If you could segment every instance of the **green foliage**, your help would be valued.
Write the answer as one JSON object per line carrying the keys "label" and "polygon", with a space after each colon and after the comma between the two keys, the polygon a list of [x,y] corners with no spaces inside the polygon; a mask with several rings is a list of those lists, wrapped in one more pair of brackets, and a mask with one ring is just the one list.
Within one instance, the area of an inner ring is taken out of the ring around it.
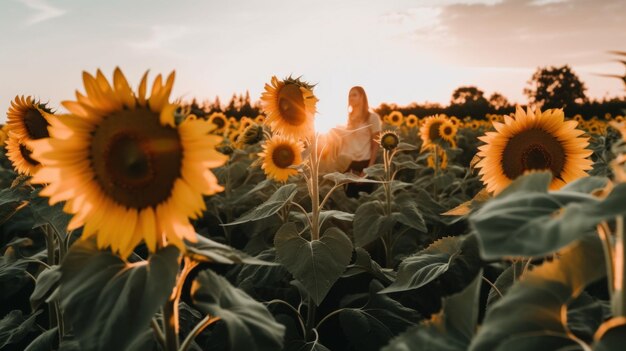
{"label": "green foliage", "polygon": [[22,340],[29,333],[35,329],[36,317],[43,311],[38,311],[27,317],[26,318],[20,310],[13,310],[0,320],[0,349],[1,349],[8,345],[14,344]]}
{"label": "green foliage", "polygon": [[343,232],[336,228],[330,228],[317,240],[310,241],[300,236],[293,223],[285,223],[275,235],[275,243],[278,261],[299,281],[305,286],[310,296],[316,304],[320,304],[332,286],[345,270],[351,258],[352,250],[352,244],[350,240]]}
{"label": "green foliage", "polygon": [[198,275],[192,286],[192,296],[195,306],[212,317],[219,317],[226,325],[228,329],[230,350],[264,350],[281,349],[283,342],[284,326],[276,322],[268,311],[265,306],[253,299],[241,290],[234,287],[224,278],[209,270],[205,270]]}
{"label": "green foliage", "polygon": [[286,184],[281,187],[275,192],[263,203],[237,219],[236,221],[224,225],[236,225],[269,217],[275,214],[295,197],[297,190],[297,184]]}
{"label": "green foliage", "polygon": [[169,246],[152,255],[147,262],[129,263],[124,261],[110,252],[98,250],[94,241],[87,240],[74,243],[61,267],[60,302],[79,342],[82,350],[121,350],[127,347],[148,328],[154,315],[170,296],[176,280],[179,252],[175,247]]}

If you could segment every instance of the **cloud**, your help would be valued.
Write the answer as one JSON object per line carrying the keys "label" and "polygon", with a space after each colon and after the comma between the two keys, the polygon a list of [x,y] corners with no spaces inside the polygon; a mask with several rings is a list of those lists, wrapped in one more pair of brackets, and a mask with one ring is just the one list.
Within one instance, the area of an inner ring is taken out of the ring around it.
{"label": "cloud", "polygon": [[[407,39],[419,44],[428,45],[429,49],[446,54],[447,62],[459,65],[500,67],[498,66],[530,67],[566,64],[593,64],[608,58],[606,51],[622,49],[626,39],[626,22],[623,17],[626,12],[626,3],[622,0],[568,0],[505,0],[498,2],[468,3],[468,1],[449,1],[444,5],[428,5],[439,9],[429,26],[418,26],[416,22],[411,32],[404,33]],[[410,12],[406,11],[403,16],[396,16],[393,25],[405,27],[410,20]]]}
{"label": "cloud", "polygon": [[165,50],[168,46],[182,38],[188,34],[190,30],[187,26],[179,25],[158,25],[150,27],[150,35],[146,39],[139,41],[135,41],[126,43],[132,48],[139,50]]}
{"label": "cloud", "polygon": [[68,11],[60,9],[51,5],[45,0],[19,0],[20,2],[34,11],[26,21],[26,25],[28,26],[43,22],[50,19],[62,16]]}

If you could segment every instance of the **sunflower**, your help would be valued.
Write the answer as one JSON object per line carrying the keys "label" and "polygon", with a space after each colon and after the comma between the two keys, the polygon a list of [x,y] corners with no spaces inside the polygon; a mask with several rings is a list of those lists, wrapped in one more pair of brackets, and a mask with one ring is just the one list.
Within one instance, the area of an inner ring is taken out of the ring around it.
{"label": "sunflower", "polygon": [[11,106],[7,112],[7,125],[10,131],[12,131],[19,140],[23,140],[25,144],[28,141],[49,137],[47,126],[49,126],[52,113],[45,105],[40,103],[30,96],[16,96],[11,103]]}
{"label": "sunflower", "polygon": [[316,104],[318,100],[315,96],[312,91],[313,86],[299,80],[290,77],[283,80],[279,80],[274,76],[269,84],[265,84],[265,91],[262,93],[261,100],[262,107],[266,115],[265,122],[275,133],[304,139],[310,136],[314,131],[314,125],[313,120],[316,109]]}
{"label": "sunflower", "polygon": [[264,139],[264,130],[262,125],[257,124],[253,123],[253,124],[249,125],[246,129],[242,131],[239,137],[241,144],[246,145],[252,145],[257,143]]}
{"label": "sunflower", "polygon": [[435,168],[437,162],[439,169],[446,169],[448,160],[447,154],[444,149],[439,147],[435,147],[435,145],[431,145],[427,148],[431,151],[427,159],[427,163],[429,168]]}
{"label": "sunflower", "polygon": [[264,124],[265,120],[265,116],[261,114],[256,117],[255,116],[254,122],[258,124]]}
{"label": "sunflower", "polygon": [[302,157],[303,147],[301,143],[293,138],[281,135],[274,135],[263,144],[263,151],[258,154],[262,159],[262,168],[267,176],[277,181],[286,182],[289,176],[299,173],[293,166],[299,165],[302,161]]}
{"label": "sunflower", "polygon": [[550,189],[557,189],[569,182],[587,175],[586,170],[592,169],[592,161],[588,159],[593,151],[585,149],[588,145],[588,139],[580,136],[585,132],[576,128],[577,121],[564,121],[564,112],[560,109],[553,109],[542,112],[538,109],[533,113],[529,108],[526,113],[518,105],[514,119],[506,115],[504,123],[494,123],[495,132],[487,132],[485,136],[480,137],[486,144],[479,147],[478,156],[482,158],[475,167],[481,168],[480,173],[483,182],[486,186],[488,191],[497,194],[510,184],[513,180],[527,171],[538,170],[548,170],[552,172],[553,178]]}
{"label": "sunflower", "polygon": [[453,146],[457,146],[454,139],[457,133],[457,127],[449,120],[442,122],[439,128],[438,132],[442,140],[444,140]]}
{"label": "sunflower", "polygon": [[5,145],[9,137],[8,132],[9,129],[7,125],[3,125],[1,129],[0,127],[0,148]]}
{"label": "sunflower", "polygon": [[477,121],[472,121],[469,125],[471,129],[475,130],[479,128],[480,127],[480,123]]}
{"label": "sunflower", "polygon": [[461,120],[458,118],[454,116],[453,116],[449,118],[449,120],[453,125],[457,127],[457,128],[461,126]]}
{"label": "sunflower", "polygon": [[402,125],[404,120],[404,117],[401,111],[392,111],[388,116],[388,123],[394,126],[398,126],[398,127]]}
{"label": "sunflower", "polygon": [[400,140],[398,134],[395,132],[391,130],[384,130],[380,135],[378,142],[382,148],[383,148],[390,151],[394,150],[398,145]]}
{"label": "sunflower", "polygon": [[220,112],[213,112],[209,117],[208,121],[216,126],[214,130],[212,132],[215,134],[221,134],[228,129],[230,124],[228,120],[224,114]]}
{"label": "sunflower", "polygon": [[240,132],[241,133],[250,126],[254,124],[254,122],[251,118],[244,116],[240,119],[240,121],[238,129]]}
{"label": "sunflower", "polygon": [[624,122],[624,117],[620,115],[619,115],[615,117],[614,120],[615,122],[620,123]]}
{"label": "sunflower", "polygon": [[447,116],[442,114],[428,117],[424,120],[420,129],[420,136],[423,140],[423,144],[422,149],[424,149],[432,144],[441,142],[442,138],[439,129],[443,123],[447,122]]}
{"label": "sunflower", "polygon": [[40,163],[31,157],[32,151],[24,142],[24,139],[18,138],[16,134],[11,131],[6,142],[7,156],[14,168],[19,174],[29,176],[33,175],[41,166]]}
{"label": "sunflower", "polygon": [[83,77],[86,95],[77,92],[77,101],[66,101],[62,104],[71,114],[51,121],[50,138],[32,141],[33,157],[45,165],[33,177],[33,183],[47,184],[40,194],[50,197],[51,204],[66,200],[64,210],[74,215],[68,226],[69,231],[84,225],[83,238],[96,236],[99,248],[108,248],[126,258],[143,239],[151,253],[158,249],[171,243],[184,250],[183,239],[193,242],[197,240],[195,231],[188,218],[197,218],[206,207],[201,194],[210,195],[223,190],[210,168],[221,166],[227,158],[214,149],[222,138],[209,134],[215,125],[201,119],[184,119],[178,125],[174,118],[177,106],[167,102],[175,79],[173,71],[165,81],[158,75],[153,84],[150,97],[146,99],[147,73],[142,78],[137,95],[133,92],[120,69],[115,68],[112,86],[98,69],[96,77],[84,72]]}
{"label": "sunflower", "polygon": [[580,123],[584,122],[584,121],[583,117],[579,114],[577,114],[572,118],[576,121]]}
{"label": "sunflower", "polygon": [[407,127],[412,128],[417,126],[419,122],[419,121],[416,115],[411,114],[405,119],[405,123]]}

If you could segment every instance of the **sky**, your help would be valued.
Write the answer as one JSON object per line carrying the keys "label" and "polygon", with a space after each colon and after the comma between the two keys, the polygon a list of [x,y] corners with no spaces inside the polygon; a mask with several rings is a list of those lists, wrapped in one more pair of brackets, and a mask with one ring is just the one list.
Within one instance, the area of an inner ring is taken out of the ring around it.
{"label": "sky", "polygon": [[[93,73],[99,68],[110,78],[116,65],[124,71],[131,86],[136,87],[143,73],[149,69],[152,77],[177,70],[172,98],[212,100],[218,95],[225,104],[234,93],[249,91],[253,100],[259,99],[264,86],[273,77],[299,76],[316,86],[314,92],[319,98],[317,119],[327,126],[345,122],[348,90],[355,85],[364,86],[372,107],[384,102],[405,105],[414,102],[436,102],[447,104],[455,87],[475,85],[488,95],[497,91],[513,102],[526,103],[523,89],[537,67],[570,65],[587,86],[587,96],[594,98],[625,96],[624,86],[618,79],[602,77],[597,73],[623,74],[625,68],[609,50],[626,50],[626,0],[610,0],[307,0],[183,0],[173,1],[151,0],[0,0],[0,111],[6,111],[15,95],[32,95],[61,110],[60,101],[74,99],[75,90],[84,91],[81,79],[82,70]],[[7,118],[2,112],[0,122]]]}

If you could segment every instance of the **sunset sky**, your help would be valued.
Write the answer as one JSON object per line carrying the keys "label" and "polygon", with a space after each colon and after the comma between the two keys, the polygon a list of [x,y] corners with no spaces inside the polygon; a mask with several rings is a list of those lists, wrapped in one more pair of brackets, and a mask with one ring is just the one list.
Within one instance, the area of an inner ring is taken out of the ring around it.
{"label": "sunset sky", "polygon": [[345,121],[347,94],[352,85],[365,87],[372,106],[385,102],[404,104],[427,101],[448,103],[453,90],[460,85],[476,85],[488,95],[496,91],[515,102],[526,103],[523,88],[538,66],[570,64],[585,83],[590,97],[624,96],[624,86],[618,79],[599,77],[596,73],[624,74],[624,68],[608,50],[626,50],[626,2],[622,0],[500,0],[395,1],[391,0],[304,1],[300,0],[159,1],[155,0],[1,0],[0,8],[0,110],[5,111],[16,94],[34,95],[58,108],[61,100],[74,99],[74,89],[82,90],[81,72],[102,69],[109,78],[115,66],[121,66],[132,86],[137,86],[143,71],[149,68],[153,76],[176,69],[177,78],[172,97],[214,99],[217,94],[225,104],[234,92],[249,90],[254,101],[259,98],[264,85],[274,74],[281,78],[292,74],[316,84],[315,92],[319,99],[319,118],[334,123]]}

